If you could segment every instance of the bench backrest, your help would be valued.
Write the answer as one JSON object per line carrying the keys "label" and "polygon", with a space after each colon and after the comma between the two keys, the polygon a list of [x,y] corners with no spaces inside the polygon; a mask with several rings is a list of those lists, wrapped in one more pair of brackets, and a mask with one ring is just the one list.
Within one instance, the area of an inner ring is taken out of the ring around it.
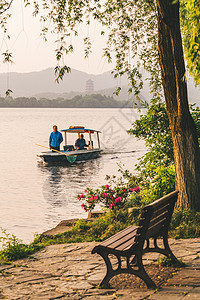
{"label": "bench backrest", "polygon": [[172,215],[174,208],[175,203],[177,200],[178,195],[178,191],[175,191],[157,200],[143,208],[141,216],[139,223],[139,226],[137,232],[137,236],[136,241],[142,248],[145,240],[152,237],[155,238],[159,236],[160,235],[167,235]]}

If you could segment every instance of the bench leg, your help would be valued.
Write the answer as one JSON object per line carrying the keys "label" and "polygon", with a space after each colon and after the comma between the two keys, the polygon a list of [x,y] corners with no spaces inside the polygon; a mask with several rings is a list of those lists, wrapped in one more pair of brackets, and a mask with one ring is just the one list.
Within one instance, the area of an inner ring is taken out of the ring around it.
{"label": "bench leg", "polygon": [[[108,253],[102,252],[98,252],[99,256],[100,254],[104,260],[106,264],[107,270],[106,269],[106,274],[102,281],[100,282],[99,286],[102,287],[108,287],[109,284],[108,284],[110,280],[115,274],[115,272],[112,267],[110,260],[108,256]],[[119,267],[118,268],[119,270]]]}
{"label": "bench leg", "polygon": [[163,236],[163,242],[165,249],[166,253],[165,255],[171,259],[172,263],[176,264],[180,264],[180,263],[171,250],[169,245],[167,237]]}
{"label": "bench leg", "polygon": [[157,286],[156,285],[150,277],[149,277],[144,268],[144,266],[142,262],[142,255],[137,255],[137,261],[138,271],[138,275],[146,284],[149,289],[156,289]]}
{"label": "bench leg", "polygon": [[143,256],[146,253],[154,252],[162,254],[166,256],[171,259],[173,264],[179,264],[179,262],[177,258],[175,256],[171,250],[169,245],[167,236],[163,235],[163,244],[164,248],[162,248],[158,247],[157,242],[157,238],[154,238],[154,247],[149,247],[150,243],[149,244],[149,240],[147,240],[147,246],[143,251]]}
{"label": "bench leg", "polygon": [[107,269],[105,277],[104,277],[99,286],[102,287],[107,287],[109,286],[109,282],[111,278],[119,274],[125,273],[128,274],[132,274],[139,277],[146,283],[147,287],[151,289],[155,289],[156,287],[155,283],[152,281],[146,272],[143,265],[142,260],[142,255],[140,255],[136,254],[135,259],[135,266],[139,269],[134,270],[131,266],[129,261],[129,257],[127,257],[127,268],[122,268],[121,265],[121,258],[118,256],[116,256],[118,260],[118,265],[117,269],[113,270],[112,265],[109,258],[107,253],[103,251],[98,251],[97,253],[102,256],[106,264]]}

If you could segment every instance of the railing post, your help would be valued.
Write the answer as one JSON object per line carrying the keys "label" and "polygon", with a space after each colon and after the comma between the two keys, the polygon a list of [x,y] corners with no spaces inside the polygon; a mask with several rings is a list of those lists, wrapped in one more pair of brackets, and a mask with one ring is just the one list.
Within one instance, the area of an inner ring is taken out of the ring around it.
{"label": "railing post", "polygon": [[90,144],[91,148],[92,150],[93,148],[93,146],[91,136],[91,131],[89,131]]}
{"label": "railing post", "polygon": [[98,147],[100,150],[100,145],[99,132],[97,130],[97,135]]}

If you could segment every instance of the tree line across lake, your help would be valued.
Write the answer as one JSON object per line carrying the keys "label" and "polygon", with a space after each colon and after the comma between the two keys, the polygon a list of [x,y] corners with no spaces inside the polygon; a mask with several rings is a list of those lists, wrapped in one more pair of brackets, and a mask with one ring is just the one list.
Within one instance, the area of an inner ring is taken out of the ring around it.
{"label": "tree line across lake", "polygon": [[9,96],[4,98],[0,96],[0,107],[4,107],[29,108],[124,108],[141,107],[140,103],[136,100],[117,101],[113,97],[100,95],[101,94],[93,94],[89,95],[81,96],[83,95],[78,95],[71,99],[66,99],[62,98],[52,99],[42,98],[38,99],[34,97],[26,98],[28,97],[21,97],[13,98]]}

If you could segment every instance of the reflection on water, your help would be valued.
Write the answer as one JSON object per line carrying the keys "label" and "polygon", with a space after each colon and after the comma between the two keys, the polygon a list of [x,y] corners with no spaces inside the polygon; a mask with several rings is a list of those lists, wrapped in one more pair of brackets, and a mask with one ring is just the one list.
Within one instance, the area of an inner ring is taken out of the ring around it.
{"label": "reflection on water", "polygon": [[63,179],[62,169],[59,167],[53,167],[49,168],[47,173],[46,180],[44,183],[43,188],[43,194],[45,199],[53,206],[62,206],[65,200],[63,197],[62,183]]}
{"label": "reflection on water", "polygon": [[57,206],[63,207],[70,202],[73,206],[77,201],[74,201],[74,197],[76,197],[76,190],[86,189],[85,188],[88,184],[88,180],[91,181],[97,176],[99,175],[100,170],[101,166],[101,162],[100,158],[94,160],[82,162],[77,163],[73,165],[51,166],[45,165],[41,163],[38,163],[38,167],[44,175],[46,179],[43,185],[43,192],[44,198],[52,207]]}

